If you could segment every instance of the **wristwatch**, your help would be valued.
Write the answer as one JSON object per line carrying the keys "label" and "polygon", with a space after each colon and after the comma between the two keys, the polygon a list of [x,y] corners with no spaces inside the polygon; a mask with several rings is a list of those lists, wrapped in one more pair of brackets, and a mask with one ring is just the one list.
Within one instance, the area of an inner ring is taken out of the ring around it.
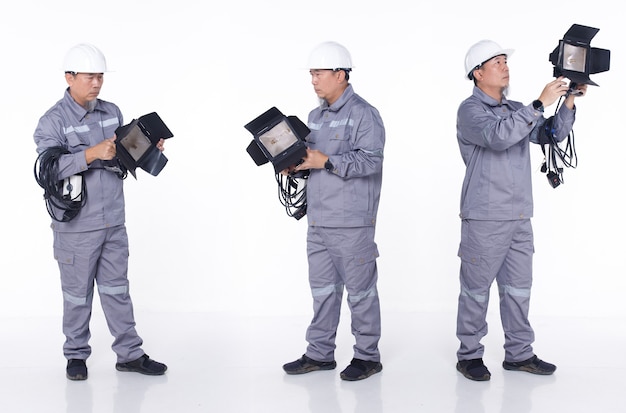
{"label": "wristwatch", "polygon": [[334,166],[330,160],[330,158],[325,162],[324,167],[324,169],[328,171],[328,172],[332,172],[334,168]]}
{"label": "wristwatch", "polygon": [[544,112],[544,110],[543,103],[539,100],[534,100],[532,104],[534,109],[540,111],[540,112]]}

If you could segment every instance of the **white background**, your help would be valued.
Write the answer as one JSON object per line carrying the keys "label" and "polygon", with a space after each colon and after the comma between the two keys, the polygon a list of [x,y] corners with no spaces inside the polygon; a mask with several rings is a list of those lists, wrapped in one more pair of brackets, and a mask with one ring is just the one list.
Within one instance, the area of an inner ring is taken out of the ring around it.
{"label": "white background", "polygon": [[310,50],[321,41],[336,40],[350,49],[355,67],[351,79],[355,91],[379,109],[386,126],[384,177],[377,231],[382,312],[455,312],[458,290],[459,194],[464,171],[455,136],[456,108],[472,91],[472,83],[463,77],[465,51],[475,42],[486,37],[516,51],[509,60],[511,75],[510,98],[528,103],[538,97],[544,85],[553,79],[548,55],[573,23],[601,28],[591,45],[612,50],[611,71],[591,76],[601,87],[589,87],[587,97],[577,100],[578,114],[574,128],[579,167],[565,170],[565,184],[554,190],[539,171],[542,157],[539,146],[534,149],[535,238],[536,246],[532,314],[564,316],[616,317],[622,326],[626,310],[624,304],[624,143],[623,118],[624,24],[610,1],[426,2],[353,0],[305,2],[289,0],[202,2],[197,0],[78,2],[26,0],[3,5],[0,17],[2,99],[0,105],[3,156],[0,163],[2,227],[0,317],[60,316],[62,305],[58,269],[52,255],[52,236],[42,194],[32,175],[36,152],[32,136],[40,116],[62,96],[66,86],[61,68],[64,52],[78,42],[92,42],[105,53],[110,68],[100,98],[119,104],[126,121],[156,110],[175,134],[165,145],[169,163],[157,178],[138,169],[138,179],[128,178],[125,184],[130,253],[131,293],[137,310],[160,312],[203,312],[264,315],[309,314],[311,308],[305,248],[306,221],[287,217],[279,202],[271,166],[257,167],[244,150],[253,137],[242,126],[272,106],[304,120],[317,103],[305,63]]}

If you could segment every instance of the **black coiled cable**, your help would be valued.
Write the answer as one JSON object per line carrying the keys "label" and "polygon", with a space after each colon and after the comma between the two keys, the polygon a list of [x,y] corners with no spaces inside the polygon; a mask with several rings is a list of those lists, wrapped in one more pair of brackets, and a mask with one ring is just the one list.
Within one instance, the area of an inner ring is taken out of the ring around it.
{"label": "black coiled cable", "polygon": [[310,172],[308,171],[302,171],[294,175],[284,175],[281,173],[276,173],[276,179],[278,186],[278,191],[279,199],[286,210],[287,215],[298,220],[305,216],[307,211],[306,192],[306,180]]}
{"label": "black coiled cable", "polygon": [[[72,199],[70,195],[64,195],[64,181],[58,179],[58,161],[61,156],[70,153],[66,148],[59,146],[48,148],[39,154],[34,166],[34,172],[35,178],[39,186],[44,189],[44,198],[48,213],[55,221],[62,222],[68,222],[77,216],[81,209],[85,205],[87,198],[86,186],[82,178],[80,196]],[[54,207],[62,211],[62,217],[57,217],[55,213]]]}
{"label": "black coiled cable", "polygon": [[545,158],[541,171],[547,174],[548,180],[554,188],[564,182],[563,173],[563,167],[573,168],[577,167],[578,160],[574,142],[574,132],[572,129],[565,140],[565,148],[561,148],[556,139],[556,131],[553,125],[555,116],[558,111],[562,99],[558,100],[554,116],[549,117],[544,124],[539,135],[539,142],[542,148]]}

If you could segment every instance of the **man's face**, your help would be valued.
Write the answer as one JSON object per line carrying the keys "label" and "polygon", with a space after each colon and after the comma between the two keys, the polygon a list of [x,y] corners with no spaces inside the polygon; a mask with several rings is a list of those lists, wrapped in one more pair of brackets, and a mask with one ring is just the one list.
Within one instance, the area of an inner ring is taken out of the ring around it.
{"label": "man's face", "polygon": [[103,73],[75,73],[77,74],[66,73],[66,80],[70,88],[70,93],[74,100],[83,107],[87,107],[88,102],[95,100],[98,96],[103,83]]}
{"label": "man's face", "polygon": [[342,71],[335,71],[327,69],[310,69],[311,78],[311,82],[314,88],[314,90],[318,98],[326,100],[330,104],[334,103],[341,95],[343,91],[342,83],[343,79]]}
{"label": "man's face", "polygon": [[486,62],[478,69],[479,73],[479,80],[484,86],[506,88],[509,84],[509,70],[507,62],[507,55],[500,55],[494,57]]}

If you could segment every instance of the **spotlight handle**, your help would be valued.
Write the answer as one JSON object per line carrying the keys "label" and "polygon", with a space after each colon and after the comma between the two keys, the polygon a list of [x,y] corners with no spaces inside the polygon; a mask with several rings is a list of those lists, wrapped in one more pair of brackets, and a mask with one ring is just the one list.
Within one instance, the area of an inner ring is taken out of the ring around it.
{"label": "spotlight handle", "polygon": [[569,95],[577,96],[580,96],[584,93],[581,91],[576,89],[577,83],[570,81],[569,89],[568,90],[565,96],[566,99]]}

